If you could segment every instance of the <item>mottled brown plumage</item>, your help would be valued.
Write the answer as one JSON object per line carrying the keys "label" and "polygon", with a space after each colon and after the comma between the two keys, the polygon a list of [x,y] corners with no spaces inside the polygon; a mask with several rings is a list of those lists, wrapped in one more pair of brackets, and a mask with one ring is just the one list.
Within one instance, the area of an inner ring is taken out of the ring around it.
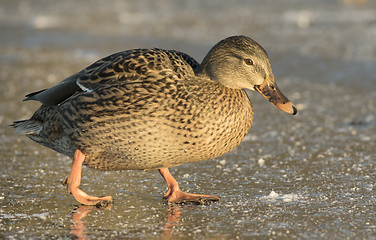
{"label": "mottled brown plumage", "polygon": [[239,144],[249,131],[253,117],[253,110],[244,88],[259,91],[275,105],[284,111],[295,114],[296,110],[293,106],[279,91],[275,84],[269,61],[265,50],[250,38],[242,36],[235,36],[223,40],[213,47],[200,65],[188,55],[177,51],[157,49],[140,49],[123,51],[99,60],[80,72],[71,76],[52,88],[27,95],[26,100],[38,100],[43,104],[29,120],[14,122],[15,132],[25,133],[28,137],[41,144],[73,158],[76,150],[80,150],[85,156],[84,165],[103,170],[150,169],[162,169],[190,162],[196,162],[214,158],[232,150]]}

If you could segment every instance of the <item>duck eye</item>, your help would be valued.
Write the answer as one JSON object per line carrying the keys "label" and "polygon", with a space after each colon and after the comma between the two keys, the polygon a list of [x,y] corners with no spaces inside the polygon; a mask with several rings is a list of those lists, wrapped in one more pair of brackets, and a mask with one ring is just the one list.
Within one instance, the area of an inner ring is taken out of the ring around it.
{"label": "duck eye", "polygon": [[252,59],[251,59],[247,58],[249,59],[244,59],[245,63],[248,65],[253,65],[254,64]]}

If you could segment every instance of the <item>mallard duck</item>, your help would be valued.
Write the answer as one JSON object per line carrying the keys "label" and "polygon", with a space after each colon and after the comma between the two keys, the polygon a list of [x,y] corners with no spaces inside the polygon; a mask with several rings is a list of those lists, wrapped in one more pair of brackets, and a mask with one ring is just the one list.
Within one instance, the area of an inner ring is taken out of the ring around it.
{"label": "mallard duck", "polygon": [[192,202],[215,201],[221,199],[216,196],[186,193],[180,190],[179,185],[167,169],[186,163],[203,161],[218,157],[234,149],[249,132],[253,118],[253,111],[251,103],[244,89],[254,90],[260,93],[280,110],[292,114],[297,114],[296,108],[280,91],[276,85],[267,53],[257,42],[246,36],[232,36],[221,41],[212,48],[200,64],[187,54],[173,50],[151,49],[138,49],[122,51],[101,59],[79,72],[65,79],[54,87],[26,95],[25,100],[35,100],[43,103],[29,120],[17,121],[12,124],[16,133],[22,133],[36,142],[68,156],[73,159],[71,171],[64,183],[77,201],[86,205],[95,205],[112,201],[112,196],[100,197],[91,196],[79,189],[82,165],[102,170],[123,170],[136,169],[141,170],[158,169],[167,184],[168,190],[164,197],[170,202]]}

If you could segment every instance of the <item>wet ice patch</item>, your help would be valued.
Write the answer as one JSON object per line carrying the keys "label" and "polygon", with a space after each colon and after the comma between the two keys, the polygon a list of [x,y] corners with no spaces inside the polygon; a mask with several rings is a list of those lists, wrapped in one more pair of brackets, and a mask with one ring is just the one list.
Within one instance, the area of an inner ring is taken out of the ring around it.
{"label": "wet ice patch", "polygon": [[218,162],[220,163],[217,165],[216,164],[216,168],[221,168],[226,164],[226,160],[222,160]]}
{"label": "wet ice patch", "polygon": [[245,136],[243,140],[244,141],[255,141],[259,138],[255,135],[249,134]]}
{"label": "wet ice patch", "polygon": [[265,164],[265,160],[262,158],[261,157],[258,161],[258,165],[261,167],[263,167]]}
{"label": "wet ice patch", "polygon": [[93,50],[75,49],[72,51],[67,52],[67,57],[69,57],[73,56],[78,59],[82,59],[89,62],[98,60],[101,56],[98,52],[98,51]]}
{"label": "wet ice patch", "polygon": [[260,197],[260,199],[261,201],[274,202],[280,201],[285,202],[291,202],[300,200],[300,196],[297,194],[292,193],[288,194],[279,194],[274,191],[271,191],[269,195]]}
{"label": "wet ice patch", "polygon": [[38,218],[44,220],[46,220],[49,214],[50,213],[44,212],[46,213],[37,213],[29,215],[30,214],[18,213],[9,214],[1,212],[0,213],[0,217],[4,219],[23,219]]}
{"label": "wet ice patch", "polygon": [[57,27],[61,24],[61,19],[58,18],[58,17],[50,15],[39,15],[30,20],[30,25],[36,29],[45,29]]}
{"label": "wet ice patch", "polygon": [[226,160],[222,160],[218,162],[220,163],[219,164],[223,166],[224,165],[226,164]]}
{"label": "wet ice patch", "polygon": [[285,194],[284,196],[283,194],[281,198],[283,202],[288,202],[297,201],[299,200],[299,196],[296,194]]}

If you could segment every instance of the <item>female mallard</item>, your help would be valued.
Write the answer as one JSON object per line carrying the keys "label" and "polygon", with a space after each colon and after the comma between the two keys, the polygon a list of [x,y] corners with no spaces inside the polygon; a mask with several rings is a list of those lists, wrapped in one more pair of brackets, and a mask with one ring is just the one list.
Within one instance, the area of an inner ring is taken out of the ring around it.
{"label": "female mallard", "polygon": [[224,39],[215,45],[200,64],[186,54],[177,51],[157,49],[139,49],[123,51],[99,60],[83,70],[65,79],[54,87],[27,95],[25,100],[37,100],[43,104],[29,120],[17,121],[12,124],[16,132],[25,134],[33,140],[56,151],[73,158],[72,168],[68,178],[64,182],[77,201],[87,205],[94,205],[112,201],[112,196],[98,197],[91,196],[79,189],[82,164],[101,170],[150,169],[158,169],[168,186],[168,190],[164,197],[170,202],[220,200],[217,196],[190,194],[181,191],[178,184],[167,168],[185,163],[202,161],[218,157],[234,149],[248,133],[253,119],[253,109],[244,89],[256,90],[278,108],[290,114],[296,114],[296,108],[277,88],[267,54],[261,46],[250,38],[243,36],[234,36]]}

